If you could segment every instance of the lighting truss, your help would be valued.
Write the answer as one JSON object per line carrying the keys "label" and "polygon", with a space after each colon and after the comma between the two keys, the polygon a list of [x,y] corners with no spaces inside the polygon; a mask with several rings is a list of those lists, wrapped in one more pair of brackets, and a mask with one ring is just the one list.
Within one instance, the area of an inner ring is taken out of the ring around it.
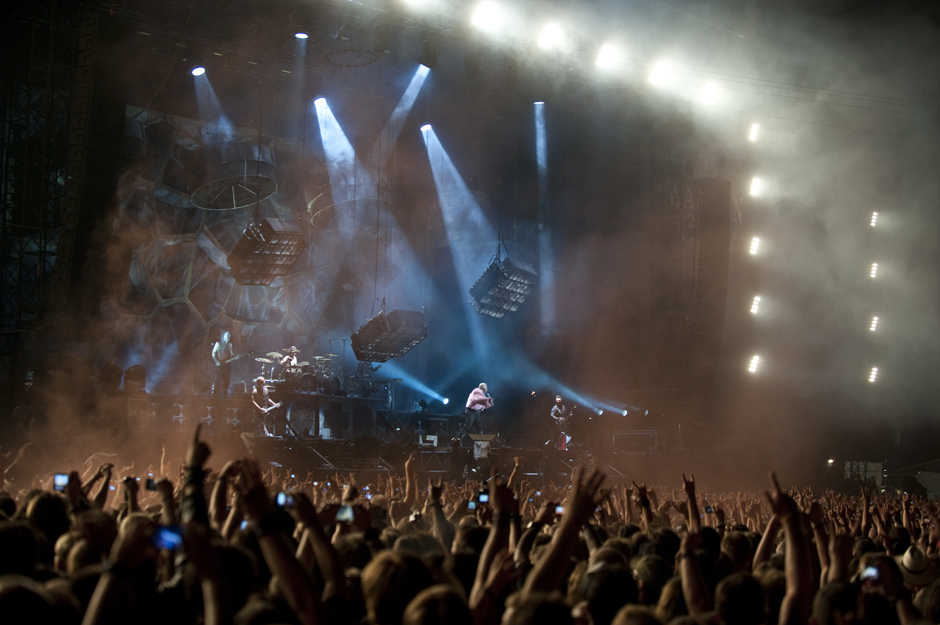
{"label": "lighting truss", "polygon": [[511,258],[501,259],[498,251],[495,259],[470,289],[471,304],[478,313],[500,319],[508,312],[515,312],[534,289],[537,282],[537,273],[529,264]]}
{"label": "lighting truss", "polygon": [[268,286],[277,277],[286,275],[290,270],[305,247],[304,235],[297,220],[265,219],[258,225],[251,222],[227,259],[233,277],[239,284]]}
{"label": "lighting truss", "polygon": [[384,310],[364,323],[360,327],[351,337],[351,346],[358,361],[385,362],[392,358],[403,356],[427,337],[427,328],[424,311],[409,311],[396,309],[386,314]]}

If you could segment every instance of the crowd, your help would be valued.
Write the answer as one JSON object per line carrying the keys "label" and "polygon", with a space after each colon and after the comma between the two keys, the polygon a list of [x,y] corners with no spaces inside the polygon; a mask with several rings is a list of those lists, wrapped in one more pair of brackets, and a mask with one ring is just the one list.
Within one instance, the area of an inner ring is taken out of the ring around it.
{"label": "crowd", "polygon": [[263,470],[250,458],[209,469],[210,449],[195,429],[181,471],[168,480],[164,463],[150,476],[121,475],[107,462],[83,475],[42,476],[44,488],[23,488],[22,464],[6,469],[6,490],[0,493],[0,623],[262,624],[266,623],[408,625],[574,625],[721,624],[725,625],[940,623],[940,582],[937,575],[940,506],[936,502],[863,490],[856,496],[781,488],[774,475],[764,495],[701,493],[691,476],[674,487],[608,483],[599,469],[574,469],[567,484],[532,485],[524,479],[518,460],[512,475],[445,483],[420,476],[413,458],[406,463],[404,475],[333,475],[323,481],[273,467]]}

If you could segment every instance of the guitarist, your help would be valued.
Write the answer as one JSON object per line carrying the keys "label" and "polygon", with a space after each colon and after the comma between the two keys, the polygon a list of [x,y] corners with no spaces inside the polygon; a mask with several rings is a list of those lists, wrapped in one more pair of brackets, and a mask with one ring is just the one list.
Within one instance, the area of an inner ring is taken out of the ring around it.
{"label": "guitarist", "polygon": [[555,404],[552,408],[551,412],[551,416],[560,434],[557,443],[557,449],[565,452],[567,444],[571,439],[568,435],[569,427],[569,418],[570,416],[568,408],[563,404],[563,400],[560,395],[556,395]]}
{"label": "guitarist", "polygon": [[[252,390],[251,399],[254,406],[254,418],[256,422],[260,422],[266,435],[274,435],[274,422],[273,415],[270,414],[278,405],[270,399],[268,391],[265,385],[265,381],[264,377],[259,377],[255,379],[255,385]],[[271,427],[271,432],[267,431],[269,423]]]}
{"label": "guitarist", "polygon": [[230,332],[224,331],[221,335],[219,340],[214,344],[212,351],[212,357],[216,367],[216,374],[213,389],[213,396],[223,397],[227,397],[229,387],[231,372],[231,361],[234,360],[234,350],[231,340]]}

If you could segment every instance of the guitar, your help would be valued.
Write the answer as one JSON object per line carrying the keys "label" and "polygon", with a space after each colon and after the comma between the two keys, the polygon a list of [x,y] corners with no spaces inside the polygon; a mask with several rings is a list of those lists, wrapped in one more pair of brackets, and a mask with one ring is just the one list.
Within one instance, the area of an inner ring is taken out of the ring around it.
{"label": "guitar", "polygon": [[232,357],[216,364],[217,367],[220,367],[224,365],[229,364],[242,358],[247,357],[253,355],[254,351],[245,352]]}
{"label": "guitar", "polygon": [[578,406],[574,406],[571,411],[568,411],[564,416],[558,417],[552,415],[552,417],[555,422],[557,427],[562,431],[567,432],[569,425],[571,416],[574,410]]}
{"label": "guitar", "polygon": [[280,407],[281,407],[283,402],[277,402],[275,404],[262,409],[262,412],[266,414]]}

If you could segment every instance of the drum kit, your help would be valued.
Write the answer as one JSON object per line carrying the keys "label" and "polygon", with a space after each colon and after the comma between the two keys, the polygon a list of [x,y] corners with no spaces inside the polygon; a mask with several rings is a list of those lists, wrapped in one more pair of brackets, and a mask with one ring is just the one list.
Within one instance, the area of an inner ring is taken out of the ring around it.
{"label": "drum kit", "polygon": [[275,351],[267,353],[264,357],[256,357],[255,360],[261,364],[261,375],[271,381],[277,390],[301,392],[321,392],[329,387],[331,376],[331,366],[334,358],[338,358],[337,354],[329,354],[325,356],[315,356],[312,361],[301,361],[294,364],[281,364],[285,357],[292,355],[290,348],[282,350],[283,354]]}

